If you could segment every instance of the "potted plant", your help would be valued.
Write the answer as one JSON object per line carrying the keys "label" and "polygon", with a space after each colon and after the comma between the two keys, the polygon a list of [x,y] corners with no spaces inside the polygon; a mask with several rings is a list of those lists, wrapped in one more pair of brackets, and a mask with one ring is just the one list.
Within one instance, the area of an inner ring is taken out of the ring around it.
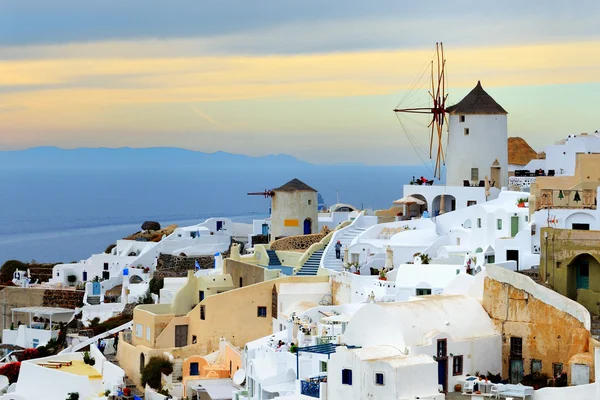
{"label": "potted plant", "polygon": [[528,198],[524,197],[523,198],[519,198],[517,201],[517,206],[521,208],[524,208],[528,202]]}
{"label": "potted plant", "polygon": [[379,274],[379,280],[387,281],[385,280],[387,280],[386,276],[386,272],[385,268],[382,268]]}
{"label": "potted plant", "polygon": [[95,358],[90,356],[90,353],[87,351],[86,350],[83,354],[83,359],[84,363],[88,365],[93,366],[95,365]]}

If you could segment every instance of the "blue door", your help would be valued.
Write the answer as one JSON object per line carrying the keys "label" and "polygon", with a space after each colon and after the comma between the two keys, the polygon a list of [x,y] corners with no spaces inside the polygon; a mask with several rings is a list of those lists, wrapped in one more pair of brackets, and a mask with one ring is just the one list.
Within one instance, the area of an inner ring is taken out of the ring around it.
{"label": "blue door", "polygon": [[589,289],[589,261],[583,260],[578,262],[576,267],[577,269],[577,289]]}
{"label": "blue door", "polygon": [[268,224],[262,224],[262,235],[267,236],[268,234]]}
{"label": "blue door", "polygon": [[438,384],[442,386],[445,393],[447,389],[447,359],[443,358],[445,359],[438,360]]}
{"label": "blue door", "polygon": [[218,231],[222,230],[223,225],[223,221],[217,221],[216,224],[216,231]]}
{"label": "blue door", "polygon": [[312,223],[311,219],[308,218],[304,220],[304,233],[305,235],[313,233],[312,232],[311,227]]}
{"label": "blue door", "polygon": [[86,282],[87,280],[87,271],[83,271],[83,281]]}
{"label": "blue door", "polygon": [[95,295],[100,295],[101,293],[101,286],[99,282],[93,282],[93,287],[92,294]]}
{"label": "blue door", "polygon": [[190,363],[190,376],[198,376],[199,374],[199,369],[198,364],[197,362],[194,362]]}

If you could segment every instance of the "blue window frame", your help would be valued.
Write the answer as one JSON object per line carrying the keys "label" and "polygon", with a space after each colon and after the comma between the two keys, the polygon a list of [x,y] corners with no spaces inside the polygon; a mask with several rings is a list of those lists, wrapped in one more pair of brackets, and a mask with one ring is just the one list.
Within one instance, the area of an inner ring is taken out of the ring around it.
{"label": "blue window frame", "polygon": [[193,376],[198,376],[199,374],[199,366],[197,362],[194,362],[190,363],[190,375]]}
{"label": "blue window frame", "polygon": [[352,370],[348,369],[342,369],[342,384],[351,385],[352,385]]}

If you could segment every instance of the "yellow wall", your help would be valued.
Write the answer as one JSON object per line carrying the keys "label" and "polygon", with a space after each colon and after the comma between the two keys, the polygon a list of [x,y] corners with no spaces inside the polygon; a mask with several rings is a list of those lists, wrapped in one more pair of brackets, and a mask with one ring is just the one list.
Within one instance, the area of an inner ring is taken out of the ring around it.
{"label": "yellow wall", "polygon": [[497,330],[502,332],[503,338],[502,348],[503,360],[502,377],[509,377],[510,349],[511,337],[522,337],[522,354],[525,376],[531,373],[531,359],[542,360],[542,372],[553,376],[553,363],[562,363],[564,371],[570,376],[570,360],[575,356],[580,355],[584,360],[589,348],[591,339],[590,332],[584,327],[583,323],[571,315],[536,298],[531,294],[516,288],[509,284],[486,278],[484,286],[483,306],[490,316]]}
{"label": "yellow wall", "polygon": [[[549,228],[541,228],[541,242],[540,276],[545,276],[550,286],[556,291],[578,302],[588,309],[592,314],[600,314],[600,309],[597,304],[600,300],[600,249],[597,245],[600,241],[600,231],[593,231]],[[580,259],[589,262],[589,290],[576,288],[577,263]],[[547,239],[544,238],[547,233]]]}
{"label": "yellow wall", "polygon": [[275,271],[273,270],[269,270],[263,267],[243,262],[230,259],[224,259],[224,272],[232,277],[232,281],[236,288],[240,287],[240,277],[242,285],[241,286],[246,286],[262,282],[266,280],[265,273]]}
{"label": "yellow wall", "polygon": [[[142,345],[154,348],[156,339],[168,325],[175,316],[174,314],[155,314],[148,310],[151,308],[159,308],[155,306],[168,306],[166,305],[147,305],[145,306],[138,306],[134,309],[133,314],[132,343],[135,345]],[[136,335],[138,323],[142,325],[142,338]],[[150,339],[147,338],[147,327],[150,327]]]}

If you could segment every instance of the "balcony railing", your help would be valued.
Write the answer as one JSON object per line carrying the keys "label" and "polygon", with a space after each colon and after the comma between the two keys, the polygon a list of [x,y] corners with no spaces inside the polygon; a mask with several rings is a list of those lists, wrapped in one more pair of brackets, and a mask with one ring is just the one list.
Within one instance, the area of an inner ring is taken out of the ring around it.
{"label": "balcony railing", "polygon": [[337,340],[336,336],[319,336],[321,337],[316,337],[316,345],[320,345],[324,344],[335,343],[337,342]]}
{"label": "balcony railing", "polygon": [[301,383],[301,394],[304,395],[316,398],[320,398],[320,382],[318,381],[306,381],[302,380]]}
{"label": "balcony railing", "polygon": [[512,176],[514,177],[509,177],[509,186],[516,186],[522,188],[529,188],[531,184],[536,182],[536,177],[534,176],[530,177],[520,176]]}
{"label": "balcony railing", "polygon": [[595,190],[589,189],[578,190],[550,189],[541,189],[539,198],[536,198],[536,210],[551,208],[552,209],[558,209],[562,208],[567,209],[596,209],[597,205],[597,194]]}

